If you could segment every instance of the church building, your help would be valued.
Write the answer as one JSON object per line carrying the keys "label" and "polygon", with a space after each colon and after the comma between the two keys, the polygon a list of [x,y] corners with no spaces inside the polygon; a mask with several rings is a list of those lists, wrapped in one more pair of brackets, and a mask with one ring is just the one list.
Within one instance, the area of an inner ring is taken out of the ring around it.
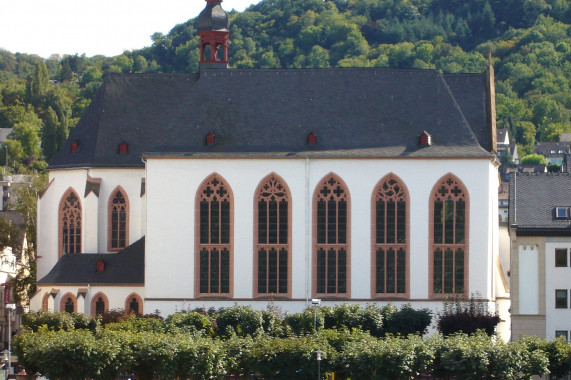
{"label": "church building", "polygon": [[240,304],[262,309],[273,303],[284,311],[299,312],[319,298],[325,306],[340,303],[409,303],[415,308],[441,309],[444,299],[477,295],[494,307],[499,282],[496,135],[493,67],[483,74],[444,74],[436,70],[361,68],[299,69],[228,69],[229,20],[219,0],[209,0],[198,18],[200,41],[200,73],[185,74],[115,74],[108,77],[49,168],[49,184],[38,201],[38,292],[32,301],[32,309],[76,311],[96,315],[115,308],[147,313],[159,310],[163,316],[198,307],[226,307]]}

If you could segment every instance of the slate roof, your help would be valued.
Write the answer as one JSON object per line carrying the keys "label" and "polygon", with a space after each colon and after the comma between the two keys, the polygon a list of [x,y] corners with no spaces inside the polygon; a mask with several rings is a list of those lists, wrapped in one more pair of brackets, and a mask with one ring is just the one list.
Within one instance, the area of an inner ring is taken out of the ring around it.
{"label": "slate roof", "polygon": [[[145,239],[144,237],[118,253],[96,254],[85,253],[79,254],[70,254],[62,256],[57,263],[47,275],[38,281],[38,285],[55,284],[61,285],[66,284],[97,284],[102,285],[106,284],[115,285],[119,284],[140,285],[144,285],[144,257]],[[105,268],[104,272],[96,272],[96,265],[99,260],[103,260],[105,264]]]}
{"label": "slate roof", "polygon": [[571,207],[571,174],[567,173],[513,173],[510,178],[510,190],[509,223],[511,227],[516,229],[517,235],[571,235],[571,225],[570,220],[555,218],[555,207]]}
{"label": "slate roof", "polygon": [[[247,157],[478,157],[492,158],[487,105],[486,74],[443,74],[434,70],[357,68],[334,68],[330,69],[290,69],[268,70],[218,69],[205,70],[200,74],[116,74],[108,77],[62,148],[50,163],[50,169],[79,167],[144,167],[142,156]],[[426,130],[432,137],[432,146],[418,147],[418,137]],[[317,133],[318,145],[306,145],[309,132]],[[216,136],[215,146],[206,146],[205,139],[209,132]],[[129,148],[128,154],[118,154],[120,142],[126,142]],[[71,154],[70,149],[73,140],[79,143],[78,151]]]}

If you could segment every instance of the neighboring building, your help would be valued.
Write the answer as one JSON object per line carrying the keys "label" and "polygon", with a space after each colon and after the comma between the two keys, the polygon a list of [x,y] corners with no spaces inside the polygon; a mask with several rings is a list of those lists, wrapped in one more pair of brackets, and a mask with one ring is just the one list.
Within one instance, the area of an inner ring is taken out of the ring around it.
{"label": "neighboring building", "polygon": [[[16,304],[14,298],[13,290],[10,284],[22,267],[28,265],[28,257],[25,253],[28,248],[26,235],[24,228],[24,219],[21,215],[14,211],[0,211],[0,218],[1,218],[16,226],[18,246],[11,247],[7,246],[0,250],[0,316],[1,336],[0,340],[2,343],[1,350],[8,349],[8,337],[9,331],[15,334],[21,323],[21,315],[29,310],[25,306]],[[9,305],[14,307],[8,311]],[[10,322],[10,329],[7,327]]]}
{"label": "neighboring building", "polygon": [[[209,1],[197,21],[201,42],[200,74],[145,74],[109,76],[49,168],[49,185],[40,197],[38,209],[38,292],[32,302],[33,309],[75,310],[94,315],[116,307],[166,315],[185,308],[231,306],[238,303],[265,309],[271,302],[287,311],[302,311],[313,298],[321,298],[325,304],[389,302],[439,310],[447,297],[479,295],[494,309],[501,273],[498,257],[498,186],[493,69],[483,74],[443,74],[436,70],[344,69],[250,70],[227,69],[228,20],[218,1]],[[505,301],[500,307],[505,320],[509,320]]]}
{"label": "neighboring building", "polygon": [[570,152],[570,142],[537,142],[534,146],[534,153],[536,153],[545,156],[548,164],[552,164],[563,165],[565,158]]}
{"label": "neighboring building", "polygon": [[33,180],[33,176],[27,175],[22,175],[18,175],[4,176],[2,181],[0,181],[0,196],[1,200],[0,207],[0,211],[14,210],[17,200],[16,196],[16,192],[14,192],[14,189],[20,186],[29,186]]}
{"label": "neighboring building", "polygon": [[512,176],[510,183],[510,203],[509,230],[511,241],[511,271],[512,305],[511,309],[512,329],[512,337],[515,341],[522,335],[535,335],[549,339],[562,335],[568,338],[571,331],[571,255],[571,177],[570,173],[544,174],[518,174]]}

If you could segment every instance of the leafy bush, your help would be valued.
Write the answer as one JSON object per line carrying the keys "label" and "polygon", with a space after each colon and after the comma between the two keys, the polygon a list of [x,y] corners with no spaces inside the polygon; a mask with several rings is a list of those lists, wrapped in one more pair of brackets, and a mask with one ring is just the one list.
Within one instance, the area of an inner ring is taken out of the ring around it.
{"label": "leafy bush", "polygon": [[100,325],[98,320],[81,313],[54,312],[50,311],[40,311],[36,312],[31,312],[27,313],[22,316],[22,325],[26,328],[28,328],[35,332],[42,326],[44,326],[51,330],[57,331],[61,330],[68,331],[75,329],[87,329],[96,332]]}
{"label": "leafy bush", "polygon": [[261,311],[254,310],[249,306],[234,306],[234,307],[221,310],[216,317],[217,334],[223,337],[227,337],[235,334],[239,336],[256,335],[263,332],[263,319]]}
{"label": "leafy bush", "polygon": [[484,330],[488,336],[494,335],[496,326],[500,321],[500,316],[496,313],[491,313],[487,308],[487,304],[472,297],[468,302],[462,301],[457,298],[453,301],[445,301],[443,313],[438,316],[438,329],[443,335],[447,336],[458,332],[462,332],[468,334],[472,334],[479,330]]}
{"label": "leafy bush", "polygon": [[173,333],[191,333],[202,332],[211,337],[214,333],[212,322],[208,316],[202,313],[194,311],[190,312],[183,312],[185,311],[172,314],[165,319],[165,331]]}
{"label": "leafy bush", "polygon": [[412,334],[425,335],[432,320],[432,313],[429,309],[425,308],[418,310],[413,309],[410,304],[405,304],[398,311],[395,307],[388,305],[382,308],[382,312],[384,324],[384,334],[402,335],[405,336]]}

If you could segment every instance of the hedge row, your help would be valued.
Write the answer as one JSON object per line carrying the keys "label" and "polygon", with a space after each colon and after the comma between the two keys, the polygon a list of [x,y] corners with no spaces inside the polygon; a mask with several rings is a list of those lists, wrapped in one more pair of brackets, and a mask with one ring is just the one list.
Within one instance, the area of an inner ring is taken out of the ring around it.
{"label": "hedge row", "polygon": [[124,331],[105,328],[96,333],[87,330],[51,331],[43,326],[35,332],[28,329],[15,338],[14,349],[28,373],[38,372],[51,379],[114,379],[124,374],[135,375],[137,379],[218,379],[230,374],[238,375],[259,374],[265,379],[313,379],[317,377],[316,350],[323,350],[323,359],[320,363],[321,374],[335,371],[337,379],[410,379],[423,375],[430,375],[434,378],[480,379],[484,378],[515,379],[550,373],[555,376],[562,376],[571,372],[571,345],[562,340],[547,341],[536,338],[526,338],[517,343],[504,343],[481,332],[473,335],[458,334],[447,337],[436,335],[425,339],[417,335],[405,337],[387,335],[383,338],[377,338],[357,329],[323,330],[315,334],[280,338],[263,334],[243,337],[235,335],[225,339],[207,337],[202,334]]}
{"label": "hedge row", "polygon": [[300,313],[283,314],[279,309],[270,307],[266,310],[255,310],[248,306],[237,306],[215,310],[196,309],[174,313],[164,320],[157,314],[135,317],[120,311],[112,311],[98,318],[91,318],[79,313],[69,313],[38,312],[26,314],[23,319],[23,325],[35,331],[44,325],[53,330],[69,330],[75,328],[87,328],[94,332],[102,326],[131,331],[147,331],[176,333],[180,332],[189,333],[200,332],[206,336],[226,338],[234,335],[243,336],[251,336],[265,334],[276,337],[283,337],[313,333],[315,323],[317,330],[345,328],[350,329],[356,328],[369,332],[372,336],[381,337],[387,334],[425,334],[432,319],[431,311],[427,309],[414,310],[410,305],[404,305],[399,309],[391,305],[381,307],[372,304],[365,307],[344,304],[332,307],[324,306],[316,309],[310,308]]}

